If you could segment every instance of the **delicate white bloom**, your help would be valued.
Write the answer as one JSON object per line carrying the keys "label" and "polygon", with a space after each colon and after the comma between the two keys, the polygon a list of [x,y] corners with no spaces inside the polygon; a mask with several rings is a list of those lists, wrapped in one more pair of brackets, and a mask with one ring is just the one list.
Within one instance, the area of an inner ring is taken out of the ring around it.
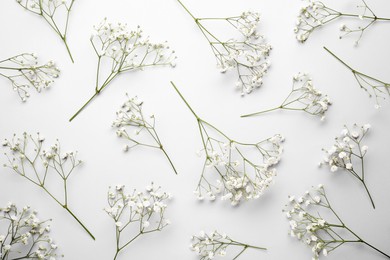
{"label": "delicate white bloom", "polygon": [[11,84],[13,89],[19,96],[23,102],[27,100],[30,96],[29,89],[32,88],[36,90],[39,94],[43,89],[49,88],[54,81],[54,79],[59,77],[60,71],[57,67],[54,62],[51,61],[43,64],[39,63],[38,58],[30,53],[23,53],[0,61],[0,75],[8,80]]}
{"label": "delicate white bloom", "polygon": [[303,111],[311,115],[315,116],[319,116],[321,120],[325,119],[325,114],[328,110],[329,106],[332,104],[328,96],[323,94],[322,92],[314,88],[312,79],[310,77],[307,73],[302,73],[300,72],[293,77],[293,84],[292,88],[290,92],[284,100],[282,104],[272,109],[269,109],[254,113],[244,115],[241,117],[246,117],[250,116],[259,115],[267,112],[286,109],[287,110],[295,110]]}
{"label": "delicate white bloom", "polygon": [[[25,207],[19,211],[16,205],[10,202],[6,207],[0,209],[0,229],[9,233],[0,236],[0,256],[11,256],[12,254],[13,259],[55,259],[56,255],[57,246],[53,247],[52,244],[53,239],[49,235],[49,230],[46,225],[47,221],[40,221],[36,216],[36,212],[29,209],[29,207]],[[12,259],[8,257],[7,257],[3,259]]]}
{"label": "delicate white bloom", "polygon": [[[215,231],[208,233],[201,231],[199,235],[195,235],[191,236],[192,242],[190,245],[190,250],[195,252],[202,260],[209,260],[213,259],[217,256],[226,256],[227,252],[227,248],[230,246],[245,248],[266,249],[262,248],[256,247],[239,242],[232,239],[225,234],[222,234],[217,231]],[[240,256],[236,255],[235,260]]]}

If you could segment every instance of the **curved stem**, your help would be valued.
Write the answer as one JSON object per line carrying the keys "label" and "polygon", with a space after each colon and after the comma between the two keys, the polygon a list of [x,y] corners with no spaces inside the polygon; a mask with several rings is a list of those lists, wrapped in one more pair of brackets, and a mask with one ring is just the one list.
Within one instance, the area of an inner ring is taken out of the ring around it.
{"label": "curved stem", "polygon": [[95,239],[95,237],[93,235],[86,227],[74,214],[67,206],[63,206],[64,209],[68,211],[69,214],[70,212],[70,214],[83,228],[89,235],[94,241]]}

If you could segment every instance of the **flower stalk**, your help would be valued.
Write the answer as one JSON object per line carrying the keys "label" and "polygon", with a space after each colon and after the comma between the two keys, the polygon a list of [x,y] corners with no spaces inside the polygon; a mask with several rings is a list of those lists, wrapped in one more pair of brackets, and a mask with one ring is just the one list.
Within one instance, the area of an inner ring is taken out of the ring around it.
{"label": "flower stalk", "polygon": [[[91,238],[95,240],[95,237],[73,212],[69,207],[68,194],[68,182],[71,175],[77,167],[81,165],[82,161],[77,158],[77,152],[72,151],[63,153],[58,139],[55,144],[44,150],[43,144],[45,140],[39,133],[34,137],[24,132],[21,138],[15,136],[10,140],[5,139],[3,143],[3,147],[8,148],[10,153],[4,153],[8,159],[8,163],[4,163],[4,167],[11,169],[18,175],[22,177],[41,189],[59,205],[71,215],[80,225]],[[58,188],[49,189],[47,180],[54,177],[56,175],[59,180],[58,184],[62,186],[62,196],[58,196],[56,191]]]}
{"label": "flower stalk", "polygon": [[254,143],[245,143],[234,140],[229,137],[223,132],[210,123],[199,117],[192,108],[173,82],[171,82],[172,86],[192,113],[196,119],[202,143],[202,149],[197,153],[201,156],[204,155],[205,159],[200,179],[194,192],[199,200],[203,200],[206,195],[211,202],[219,197],[223,200],[230,200],[232,206],[237,205],[240,201],[247,200],[258,199],[263,193],[274,181],[276,174],[276,169],[273,167],[279,162],[283,148],[281,144],[284,140],[282,136],[278,134],[270,138]]}
{"label": "flower stalk", "polygon": [[[74,60],[72,55],[67,41],[67,37],[68,31],[70,14],[75,0],[31,0],[16,0],[17,3],[26,10],[42,17],[59,37],[65,46],[68,54],[73,64]],[[62,14],[62,19],[65,19],[62,29],[60,24],[57,20],[57,16],[59,13]]]}

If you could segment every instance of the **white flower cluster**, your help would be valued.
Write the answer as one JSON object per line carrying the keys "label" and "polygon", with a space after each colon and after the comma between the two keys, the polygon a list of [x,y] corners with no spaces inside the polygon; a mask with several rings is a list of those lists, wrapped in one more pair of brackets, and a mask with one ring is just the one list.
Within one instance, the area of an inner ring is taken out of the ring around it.
{"label": "white flower cluster", "polygon": [[202,231],[198,234],[200,235],[195,235],[191,237],[192,242],[190,245],[190,249],[200,256],[200,260],[209,260],[213,259],[218,256],[222,257],[226,256],[228,247],[241,247],[242,249],[240,253],[236,257],[231,259],[236,259],[248,248],[252,248],[265,250],[265,248],[256,247],[239,242],[232,239],[225,234],[222,234],[217,231],[213,231],[208,234]]}
{"label": "white flower cluster", "polygon": [[363,5],[357,6],[363,10],[360,14],[343,13],[326,6],[325,4],[319,1],[312,0],[308,0],[308,3],[305,7],[301,8],[294,30],[294,32],[298,41],[303,43],[308,39],[313,31],[320,27],[341,17],[356,18],[362,21],[368,21],[363,23],[355,29],[353,29],[344,24],[340,25],[340,30],[342,34],[340,35],[340,39],[350,34],[355,33],[359,35],[357,40],[355,42],[355,46],[357,46],[365,31],[370,27],[376,22],[382,20],[389,20],[388,18],[384,18],[376,16],[372,9],[367,5],[365,1],[362,1]]}
{"label": "white flower cluster", "polygon": [[336,239],[332,239],[332,235],[336,235],[331,225],[324,219],[320,215],[316,216],[315,213],[311,213],[312,209],[314,211],[313,207],[324,207],[328,209],[329,205],[325,195],[324,187],[320,184],[319,186],[311,191],[306,191],[303,197],[296,198],[293,196],[289,196],[289,203],[284,210],[285,213],[290,225],[290,230],[289,234],[311,247],[313,255],[312,260],[318,260],[321,252],[325,257],[332,248],[332,243],[337,243]]}
{"label": "white flower cluster", "polygon": [[19,96],[24,103],[30,96],[29,88],[34,88],[39,93],[43,89],[49,88],[54,81],[54,79],[59,77],[60,71],[53,61],[50,61],[45,64],[39,64],[38,58],[35,54],[31,53],[25,53],[0,61],[0,76],[4,77],[10,81],[12,85],[13,89]]}
{"label": "white flower cluster", "polygon": [[271,63],[267,59],[272,48],[265,40],[264,36],[260,35],[257,30],[260,19],[260,14],[248,11],[242,13],[241,16],[226,18],[230,25],[234,26],[244,37],[244,39],[233,39],[223,42],[218,41],[210,44],[217,59],[219,69],[222,73],[233,69],[237,71],[238,77],[236,84],[237,88],[241,91],[241,95],[249,94],[249,93],[263,85],[263,78],[266,74]]}
{"label": "white flower cluster", "polygon": [[[148,234],[154,232],[161,231],[170,224],[170,220],[165,217],[165,213],[167,206],[167,202],[173,197],[169,193],[160,191],[162,187],[156,186],[153,182],[147,186],[145,192],[138,192],[134,190],[130,193],[126,193],[124,185],[118,185],[114,188],[110,188],[108,194],[108,206],[104,210],[115,223],[116,235],[116,253],[114,259],[116,259],[119,253],[141,235]],[[133,237],[129,237],[128,232],[132,232],[134,227],[139,230]],[[122,237],[122,233],[127,229],[126,238]]]}
{"label": "white flower cluster", "polygon": [[[135,190],[131,193],[125,193],[125,185],[118,185],[113,189],[108,192],[108,199],[109,207],[105,208],[105,212],[114,220],[117,227],[120,230],[122,226],[134,222],[140,222],[140,231],[143,232],[154,229],[161,230],[165,227],[170,224],[169,220],[165,218],[164,214],[167,207],[167,201],[171,199],[172,195],[168,193],[160,191],[161,187],[156,186],[152,183],[146,187],[146,192],[138,192]],[[158,217],[154,221],[150,222],[154,217]]]}
{"label": "white flower cluster", "polygon": [[[2,144],[4,148],[8,148],[11,154],[6,154],[8,158],[8,164],[3,165],[12,169],[20,175],[39,185],[44,185],[46,177],[50,171],[53,171],[60,175],[63,180],[67,179],[74,169],[83,162],[77,158],[77,151],[72,151],[62,152],[59,141],[45,149],[43,149],[44,137],[38,133],[36,138],[24,132],[21,138],[14,135],[11,140],[5,139]],[[33,143],[33,147],[29,147],[29,143]],[[28,172],[30,168],[32,172]]]}
{"label": "white flower cluster", "polygon": [[[276,135],[270,138],[255,144],[244,144],[232,141],[226,142],[222,142],[210,137],[205,141],[207,148],[203,151],[206,155],[205,167],[195,193],[199,200],[203,200],[205,192],[210,200],[215,200],[218,195],[223,200],[229,200],[233,206],[237,205],[240,201],[245,200],[258,199],[269,186],[273,184],[276,171],[274,167],[280,160],[283,149],[281,144],[285,139],[280,135]],[[215,185],[207,179],[206,172],[208,169],[212,169],[213,178],[217,178]],[[248,147],[256,149],[256,156],[245,155],[244,150]],[[263,161],[257,161],[260,157]]]}
{"label": "white flower cluster", "polygon": [[[148,118],[144,116],[142,109],[143,102],[139,100],[136,96],[131,98],[127,94],[127,100],[123,103],[121,107],[116,113],[117,119],[113,122],[112,127],[119,129],[115,132],[119,138],[123,138],[131,142],[131,144],[126,144],[123,149],[126,153],[130,149],[136,146],[144,146],[150,148],[160,149],[166,157],[175,173],[177,174],[175,167],[162,144],[160,139],[155,128],[155,116],[151,114]],[[142,133],[144,133],[144,136],[138,136]]]}
{"label": "white flower cluster", "polygon": [[[112,126],[118,129],[116,132],[117,136],[121,138],[124,138],[133,142],[133,146],[125,145],[123,150],[126,152],[131,148],[138,145],[142,145],[139,141],[135,140],[132,136],[138,136],[141,132],[146,131],[150,134],[152,134],[154,128],[155,122],[154,114],[149,117],[152,121],[152,124],[145,120],[142,110],[143,103],[137,96],[129,98],[127,95],[128,99],[123,103],[121,107],[116,113],[117,117],[113,123]],[[128,132],[127,127],[135,128],[134,133],[132,134]]]}
{"label": "white flower cluster", "polygon": [[[282,106],[285,106],[286,103],[291,104],[298,104],[302,110],[312,115],[320,116],[321,120],[325,120],[325,114],[328,110],[328,107],[332,104],[328,96],[324,94],[313,86],[313,82],[311,78],[308,74],[304,73],[299,73],[293,77],[293,82],[294,82],[292,91],[289,97]],[[298,97],[296,99],[290,100],[290,98],[293,94]]]}
{"label": "white flower cluster", "polygon": [[309,37],[313,31],[327,23],[339,17],[341,13],[325,6],[322,2],[309,0],[307,5],[301,8],[296,23],[296,27],[294,28],[294,32],[296,35],[296,39],[300,42],[305,42]]}
{"label": "white flower cluster", "polygon": [[368,146],[361,143],[363,139],[371,128],[371,124],[366,124],[362,126],[355,125],[353,130],[349,129],[345,126],[341,133],[341,135],[335,138],[335,144],[328,150],[324,150],[326,155],[320,165],[328,165],[331,171],[331,172],[335,172],[339,169],[343,169],[355,173],[355,169],[357,165],[354,165],[354,161],[357,160],[362,161],[368,149]]}
{"label": "white flower cluster", "polygon": [[169,47],[166,42],[164,43],[151,43],[148,37],[144,38],[142,34],[143,33],[139,26],[135,30],[131,30],[124,23],[113,24],[107,21],[106,17],[100,24],[94,27],[94,31],[91,37],[91,42],[99,59],[99,65],[102,58],[105,57],[111,60],[112,64],[112,72],[111,76],[115,73],[138,69],[142,69],[149,66],[170,65],[174,67],[176,58],[175,51],[169,51]]}
{"label": "white flower cluster", "polygon": [[41,14],[43,9],[48,16],[54,16],[56,10],[62,6],[63,6],[67,7],[72,5],[74,1],[75,0],[69,0],[70,3],[68,3],[68,0],[16,0],[17,4],[18,3],[26,9],[32,12],[37,14]]}
{"label": "white flower cluster", "polygon": [[37,212],[32,210],[28,207],[24,207],[20,212],[14,203],[9,203],[5,208],[0,208],[0,230],[8,232],[5,234],[0,234],[0,257],[2,260],[23,259],[55,260],[57,256],[56,254],[57,246],[49,236],[50,226],[45,223],[49,221],[40,221],[37,217]]}

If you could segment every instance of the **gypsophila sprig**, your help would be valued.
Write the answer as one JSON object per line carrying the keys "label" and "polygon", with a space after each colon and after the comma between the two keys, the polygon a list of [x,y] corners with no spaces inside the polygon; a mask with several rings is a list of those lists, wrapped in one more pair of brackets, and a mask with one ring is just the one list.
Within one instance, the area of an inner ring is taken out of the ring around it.
{"label": "gypsophila sprig", "polygon": [[[110,188],[108,194],[108,206],[104,210],[113,221],[115,226],[116,240],[116,252],[113,260],[117,259],[120,252],[141,236],[154,232],[161,231],[171,223],[165,216],[168,201],[173,197],[168,193],[161,191],[161,187],[157,186],[152,182],[151,184],[147,186],[145,192],[138,192],[137,190],[127,193],[124,185],[118,185],[114,188]],[[138,230],[134,233],[134,227]]]}
{"label": "gypsophila sprig", "polygon": [[[130,30],[127,25],[122,23],[112,24],[105,19],[98,25],[94,26],[94,31],[90,39],[91,43],[98,58],[95,93],[70,119],[71,122],[81,111],[119,75],[126,72],[139,70],[143,70],[149,67],[169,66],[176,67],[175,59],[176,61],[175,51],[172,51],[166,42],[160,43],[154,43],[150,42],[149,37],[144,37],[143,32],[139,26],[134,30]],[[103,71],[105,67],[109,68],[108,72]]]}
{"label": "gypsophila sprig", "polygon": [[375,205],[368,188],[366,184],[366,180],[364,162],[364,158],[368,150],[368,146],[363,144],[363,140],[369,131],[371,127],[369,124],[359,126],[355,124],[351,130],[346,125],[341,132],[341,135],[335,138],[335,142],[329,150],[323,149],[325,153],[325,157],[319,166],[324,165],[329,167],[331,172],[336,172],[341,170],[349,173],[362,183],[370,199],[373,209]]}
{"label": "gypsophila sprig", "polygon": [[5,207],[0,209],[0,260],[32,259],[49,260],[55,260],[57,256],[57,246],[49,235],[51,229],[47,222],[52,221],[50,220],[42,221],[37,218],[37,212],[32,210],[27,206],[19,210],[14,203],[10,203]]}
{"label": "gypsophila sprig", "polygon": [[[235,85],[242,95],[248,94],[263,85],[263,77],[267,74],[270,63],[268,57],[272,48],[266,41],[263,35],[260,35],[257,30],[260,20],[260,16],[258,13],[247,11],[238,16],[222,18],[197,18],[188,10],[180,0],[178,1],[193,19],[200,30],[209,43],[217,62],[218,67],[222,73],[232,70],[236,71],[238,78]],[[233,38],[226,40],[222,40],[205,27],[208,22],[225,22],[227,26],[232,27],[239,32],[239,37]]]}
{"label": "gypsophila sprig", "polygon": [[345,62],[342,60],[331,51],[328,48],[324,47],[324,49],[340,62],[347,68],[350,70],[360,87],[362,89],[367,92],[370,98],[374,96],[375,98],[376,103],[375,108],[380,108],[380,100],[385,100],[386,96],[390,96],[390,84],[376,78],[370,76],[357,70],[356,70],[350,66]]}
{"label": "gypsophila sprig", "polygon": [[83,162],[78,159],[76,151],[63,151],[58,139],[53,145],[44,147],[45,138],[41,134],[33,135],[24,133],[21,137],[14,135],[10,140],[6,139],[2,142],[3,147],[9,151],[4,154],[9,161],[3,165],[35,185],[40,188],[59,205],[64,209],[78,222],[91,238],[95,239],[93,235],[72,211],[69,206],[68,196],[69,180],[70,177],[77,167]]}
{"label": "gypsophila sprig", "polygon": [[44,89],[46,89],[50,87],[54,81],[54,79],[59,77],[60,71],[53,61],[50,61],[46,63],[39,63],[38,58],[34,53],[23,53],[0,61],[0,76],[8,80],[12,85],[13,90],[16,92],[24,103],[30,96],[29,90],[33,88],[39,93]]}
{"label": "gypsophila sprig", "polygon": [[[290,225],[290,229],[289,234],[311,247],[313,256],[312,260],[318,260],[321,255],[326,256],[333,251],[345,244],[352,244],[361,243],[366,245],[390,259],[390,256],[365,241],[361,238],[344,223],[331,205],[325,192],[324,186],[320,184],[300,197],[289,196],[289,202],[283,211],[286,215]],[[324,214],[330,217],[323,218]]]}
{"label": "gypsophila sprig", "polygon": [[358,5],[358,8],[362,10],[358,13],[346,13],[335,10],[327,6],[323,2],[308,0],[306,6],[301,8],[297,19],[296,26],[294,29],[295,34],[298,41],[304,43],[309,38],[311,34],[319,28],[329,23],[342,17],[360,19],[362,24],[356,28],[351,28],[343,23],[340,27],[341,34],[340,39],[350,34],[358,33],[358,38],[355,42],[355,45],[358,45],[365,31],[375,23],[381,21],[390,21],[390,18],[378,17],[364,0],[362,1],[362,5]]}
{"label": "gypsophila sprig", "polygon": [[223,200],[229,200],[234,207],[242,201],[258,199],[269,186],[273,184],[276,171],[274,167],[280,160],[283,149],[282,144],[284,139],[281,135],[277,134],[270,138],[254,143],[244,143],[233,140],[211,124],[199,117],[190,106],[173,83],[171,82],[172,85],[187,106],[196,118],[199,129],[203,147],[199,152],[199,156],[204,155],[205,159],[201,175],[196,189],[194,192],[198,199],[202,200],[206,197],[212,201],[219,197]]}
{"label": "gypsophila sprig", "polygon": [[208,234],[202,231],[198,234],[200,235],[195,235],[191,237],[192,242],[190,246],[190,249],[200,256],[200,260],[209,260],[217,258],[218,256],[223,257],[227,255],[227,249],[235,247],[241,249],[237,255],[232,259],[238,259],[240,255],[242,255],[246,250],[251,248],[261,250],[266,250],[266,248],[249,245],[232,239],[228,236],[226,234],[222,234],[217,231],[213,231]]}
{"label": "gypsophila sprig", "polygon": [[248,117],[258,115],[277,110],[284,110],[303,111],[309,114],[315,116],[319,116],[323,121],[325,118],[325,114],[328,110],[328,108],[331,104],[331,102],[327,95],[325,95],[320,91],[313,86],[313,82],[311,78],[308,74],[304,73],[299,73],[293,77],[293,84],[292,89],[288,96],[285,99],[280,106],[270,109],[264,110],[259,112],[247,114],[240,117]]}
{"label": "gypsophila sprig", "polygon": [[64,44],[66,48],[70,58],[73,63],[74,61],[71,52],[68,45],[67,38],[69,23],[70,14],[75,1],[76,0],[16,0],[17,3],[26,10],[40,16],[44,19],[60,38]]}
{"label": "gypsophila sprig", "polygon": [[[131,149],[138,146],[143,146],[147,147],[161,150],[169,162],[176,175],[177,172],[160,139],[155,128],[155,122],[156,120],[153,114],[148,117],[144,115],[142,108],[143,101],[139,100],[136,96],[130,98],[127,94],[127,101],[124,102],[121,107],[116,113],[117,117],[112,126],[118,129],[116,131],[118,138],[123,138],[130,141],[130,145],[126,144],[123,150],[126,152]],[[147,139],[149,136],[152,140],[140,141],[143,139]]]}

